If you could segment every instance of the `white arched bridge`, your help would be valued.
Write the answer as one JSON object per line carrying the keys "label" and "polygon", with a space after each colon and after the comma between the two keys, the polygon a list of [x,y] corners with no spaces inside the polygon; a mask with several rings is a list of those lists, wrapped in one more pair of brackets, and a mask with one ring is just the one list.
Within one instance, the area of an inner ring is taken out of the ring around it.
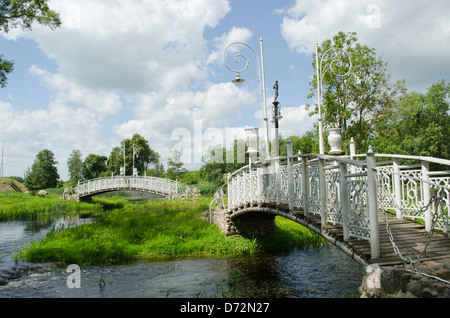
{"label": "white arched bridge", "polygon": [[79,182],[77,188],[77,200],[89,200],[94,196],[102,193],[127,190],[137,191],[150,193],[167,197],[175,196],[185,191],[185,186],[177,181],[163,178],[144,176],[114,176],[110,177],[105,177]]}
{"label": "white arched bridge", "polygon": [[292,220],[310,229],[335,245],[361,264],[389,264],[414,263],[427,259],[450,259],[449,218],[450,194],[450,160],[436,158],[374,153],[370,147],[368,154],[349,156],[336,156],[312,154],[292,154],[292,145],[288,140],[288,156],[271,158],[271,162],[258,162],[250,164],[229,175],[227,182],[215,193],[215,209],[210,209],[210,219],[220,226],[218,219],[222,218],[222,228],[224,232],[235,226],[236,221],[243,216],[252,216],[247,227],[255,226],[258,217],[263,218],[272,215],[272,223],[275,216],[279,215]]}

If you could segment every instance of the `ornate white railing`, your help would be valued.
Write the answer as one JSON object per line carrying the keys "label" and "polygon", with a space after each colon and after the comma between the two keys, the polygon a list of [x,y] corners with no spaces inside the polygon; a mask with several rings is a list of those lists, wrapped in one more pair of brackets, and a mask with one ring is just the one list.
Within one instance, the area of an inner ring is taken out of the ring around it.
{"label": "ornate white railing", "polygon": [[[399,219],[405,217],[424,220],[426,230],[438,229],[445,232],[449,231],[450,182],[450,160],[427,157],[375,154],[370,148],[368,153],[351,158],[325,155],[289,155],[285,157],[272,158],[273,165],[258,163],[248,165],[228,176],[228,210],[232,212],[246,206],[259,205],[284,207],[290,211],[301,210],[305,216],[314,214],[320,216],[322,224],[338,224],[343,227],[344,239],[353,238],[369,240],[372,248],[372,258],[379,258],[378,210],[393,211]],[[446,167],[443,171],[430,171],[431,162]],[[411,165],[400,165],[401,161],[414,160],[419,164]],[[290,148],[288,142],[288,153],[293,154]]]}
{"label": "ornate white railing", "polygon": [[111,177],[100,178],[84,181],[78,183],[78,198],[103,192],[119,190],[135,190],[149,192],[162,195],[173,195],[182,192],[182,185],[176,181],[162,178],[142,176],[115,176]]}

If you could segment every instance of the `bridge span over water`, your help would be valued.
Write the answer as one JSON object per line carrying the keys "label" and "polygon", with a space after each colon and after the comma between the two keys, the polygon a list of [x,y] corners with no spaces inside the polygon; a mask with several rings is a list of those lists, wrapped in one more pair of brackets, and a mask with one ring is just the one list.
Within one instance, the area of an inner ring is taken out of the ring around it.
{"label": "bridge span over water", "polygon": [[335,245],[361,264],[395,265],[403,263],[414,264],[423,260],[450,259],[449,216],[450,194],[450,161],[437,158],[374,153],[370,148],[367,154],[349,157],[311,154],[292,154],[292,145],[288,140],[288,156],[273,158],[271,162],[253,162],[229,175],[226,183],[216,193],[211,206],[216,205],[215,209],[210,209],[212,220],[220,214],[224,214],[227,222],[222,222],[222,229],[225,233],[238,224],[237,220],[245,216],[252,216],[247,227],[257,226],[256,220],[267,218],[272,223],[276,214],[290,219],[310,229]]}
{"label": "bridge span over water", "polygon": [[186,187],[177,181],[162,178],[143,176],[114,176],[110,177],[105,177],[79,182],[77,188],[77,196],[78,200],[89,200],[94,196],[103,193],[115,191],[131,190],[134,191],[145,192],[168,197],[176,195],[184,192]]}

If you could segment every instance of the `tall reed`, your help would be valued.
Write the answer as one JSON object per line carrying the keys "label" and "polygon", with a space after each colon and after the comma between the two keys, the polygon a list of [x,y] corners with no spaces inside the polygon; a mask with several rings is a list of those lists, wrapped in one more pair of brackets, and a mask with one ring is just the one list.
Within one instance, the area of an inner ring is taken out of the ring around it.
{"label": "tall reed", "polygon": [[0,193],[0,221],[25,220],[34,220],[44,218],[49,218],[56,217],[62,214],[70,212],[83,213],[90,213],[102,209],[99,205],[92,204],[67,200],[60,200],[56,198],[50,197],[33,196],[33,195],[22,193],[10,193]]}

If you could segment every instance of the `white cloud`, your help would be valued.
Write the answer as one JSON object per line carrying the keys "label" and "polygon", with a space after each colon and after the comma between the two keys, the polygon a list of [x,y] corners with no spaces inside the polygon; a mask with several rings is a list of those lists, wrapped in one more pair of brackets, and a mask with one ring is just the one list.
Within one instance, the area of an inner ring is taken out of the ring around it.
{"label": "white cloud", "polygon": [[25,32],[19,29],[11,31],[6,37],[11,38],[27,37],[37,41],[44,52],[58,63],[60,73],[70,80],[82,86],[104,90],[117,90],[127,93],[139,93],[177,87],[204,75],[204,70],[199,61],[206,59],[206,44],[202,34],[206,27],[214,27],[230,9],[227,0],[214,1],[200,0],[178,1],[174,0],[158,1],[149,0],[131,1],[76,0],[69,3],[64,0],[53,0],[50,4],[52,9],[60,13],[63,23],[62,27],[55,32],[37,24],[32,31]]}
{"label": "white cloud", "polygon": [[[50,92],[50,103],[41,109],[23,110],[17,105],[6,103],[0,104],[8,118],[8,126],[1,133],[8,141],[21,139],[11,151],[10,158],[27,158],[30,166],[36,153],[45,148],[53,149],[62,170],[66,170],[66,159],[72,149],[79,148],[86,157],[89,153],[106,154],[124,138],[129,138],[135,133],[141,133],[158,152],[166,154],[171,131],[177,127],[191,128],[195,119],[201,119],[208,125],[221,122],[224,116],[252,99],[246,91],[236,91],[231,85],[213,86],[190,91],[190,84],[206,78],[208,70],[205,62],[208,56],[207,44],[203,35],[205,28],[215,27],[230,10],[228,0],[171,0],[159,1],[151,0],[127,1],[76,0],[69,3],[64,0],[52,0],[49,5],[62,16],[63,25],[56,32],[36,24],[31,32],[15,29],[3,36],[8,39],[28,38],[36,42],[45,54],[56,62],[58,69],[54,74],[39,66],[31,66],[28,73],[37,77]],[[133,108],[136,119],[116,118],[129,107]],[[108,124],[113,114],[116,127]],[[102,134],[109,129],[112,134],[106,137]],[[216,103],[213,96],[219,98]],[[27,155],[22,150],[27,148]]]}
{"label": "white cloud", "polygon": [[49,149],[54,152],[56,159],[59,163],[58,170],[63,173],[66,169],[66,159],[71,151],[76,148],[81,149],[85,152],[104,153],[110,150],[107,146],[100,142],[101,138],[98,119],[93,111],[83,108],[73,109],[56,99],[51,102],[47,109],[22,110],[9,103],[0,102],[0,110],[2,117],[0,124],[1,137],[6,143],[5,167],[4,171],[9,175],[23,176],[25,169],[33,163],[36,154],[43,149]]}
{"label": "white cloud", "polygon": [[303,53],[312,54],[316,40],[321,41],[331,38],[340,31],[348,32],[357,31],[359,42],[375,48],[378,54],[383,55],[383,59],[389,63],[389,70],[396,80],[405,78],[410,89],[422,90],[441,79],[447,77],[450,72],[450,65],[447,60],[450,53],[449,39],[450,35],[450,22],[448,14],[450,7],[448,0],[436,0],[431,2],[423,0],[403,0],[397,1],[379,0],[375,1],[369,0],[358,1],[338,0],[323,0],[305,1],[297,0],[293,6],[288,9],[278,10],[278,13],[285,14],[281,27],[281,32],[291,49]]}
{"label": "white cloud", "polygon": [[69,81],[60,74],[51,74],[47,71],[39,68],[34,65],[29,70],[30,74],[37,76],[48,86],[48,88],[56,92],[55,97],[61,103],[68,103],[73,102],[101,114],[107,114],[111,115],[117,113],[122,108],[122,104],[118,95],[114,92],[100,91],[94,91],[87,88],[84,88],[77,84]]}
{"label": "white cloud", "polygon": [[309,112],[305,109],[305,105],[301,105],[297,107],[286,107],[281,109],[281,114],[283,117],[279,122],[280,132],[284,138],[291,136],[302,136],[308,131],[312,130],[315,122],[317,124],[317,116],[310,117]]}
{"label": "white cloud", "polygon": [[[200,147],[195,148],[194,139],[199,138],[203,140],[203,135],[207,130],[222,129],[229,126],[230,122],[244,116],[244,112],[249,109],[256,100],[256,96],[244,89],[239,89],[229,82],[210,85],[205,91],[182,91],[164,94],[151,93],[140,96],[135,109],[136,118],[113,127],[117,135],[123,138],[128,138],[134,133],[138,133],[148,137],[150,145],[155,149],[165,158],[170,157],[172,149],[179,144],[177,133],[184,134],[183,138],[190,138],[191,150],[191,157],[188,161],[185,156],[185,162],[201,163],[202,151],[207,149]],[[184,139],[185,144],[189,143]]]}
{"label": "white cloud", "polygon": [[249,29],[240,27],[232,27],[228,32],[219,37],[214,38],[213,41],[215,49],[209,56],[207,62],[208,64],[213,63],[223,63],[223,52],[226,47],[231,43],[238,42],[246,42],[252,37],[252,33]]}
{"label": "white cloud", "polygon": [[[308,131],[312,130],[318,118],[316,115],[309,117],[309,111],[304,107],[307,105],[300,105],[296,107],[281,107],[281,113],[282,117],[279,121],[279,131],[281,135],[285,138],[291,136],[302,136]],[[274,130],[272,122],[272,108],[268,108],[268,113],[270,125],[269,126],[269,137],[273,138],[274,134]],[[259,110],[255,113],[255,117],[262,121],[264,117],[263,110]],[[265,131],[260,127],[260,139],[265,136]]]}

